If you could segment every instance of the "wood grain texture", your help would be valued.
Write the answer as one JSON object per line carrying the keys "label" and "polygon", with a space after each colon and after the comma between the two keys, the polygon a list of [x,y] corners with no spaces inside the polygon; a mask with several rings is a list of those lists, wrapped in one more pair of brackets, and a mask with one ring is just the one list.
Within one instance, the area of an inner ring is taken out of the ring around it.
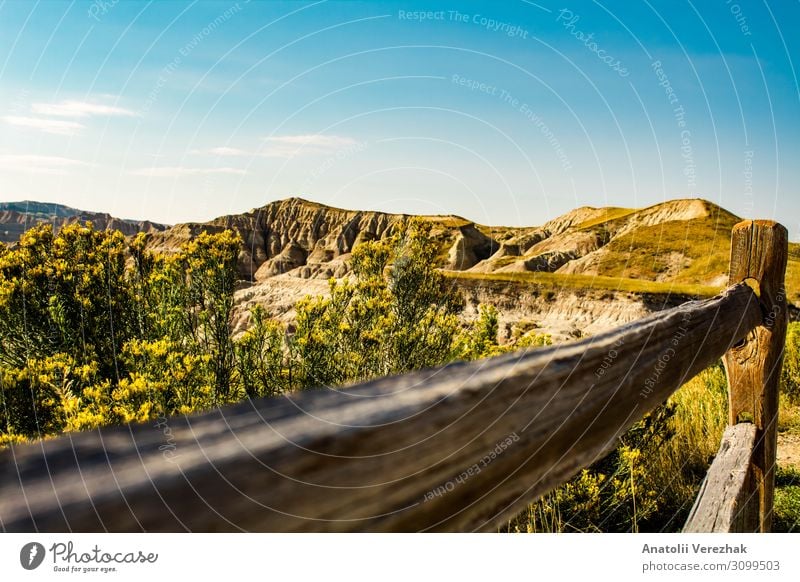
{"label": "wood grain texture", "polygon": [[751,498],[758,499],[758,491],[753,482],[751,462],[756,442],[757,428],[748,422],[727,427],[723,436],[720,448],[707,474],[683,531],[693,533],[737,532],[741,533],[758,531],[760,525],[758,510],[752,512]]}
{"label": "wood grain texture", "polygon": [[777,439],[778,385],[780,377],[787,324],[787,304],[784,280],[788,254],[788,234],[783,225],[770,221],[743,221],[733,228],[729,281],[733,283],[748,280],[756,282],[759,289],[763,315],[763,322],[750,333],[742,344],[734,347],[723,359],[729,382],[729,424],[735,424],[743,419],[753,423],[758,428],[756,453],[753,458],[755,481],[760,494],[751,501],[760,507],[760,531],[771,531]]}
{"label": "wood grain texture", "polygon": [[382,379],[347,389],[328,389],[248,402],[189,417],[172,417],[161,423],[111,428],[65,436],[31,445],[11,447],[0,455],[0,523],[6,531],[433,531],[494,530],[533,499],[561,483],[617,445],[618,436],[690,378],[715,361],[763,319],[756,296],[747,285],[739,285],[712,299],[689,303],[583,341]]}

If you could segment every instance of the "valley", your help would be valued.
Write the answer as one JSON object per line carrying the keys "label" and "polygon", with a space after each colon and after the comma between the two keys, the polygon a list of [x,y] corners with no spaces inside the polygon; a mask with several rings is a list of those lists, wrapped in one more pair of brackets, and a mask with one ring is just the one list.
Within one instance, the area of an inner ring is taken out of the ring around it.
{"label": "valley", "polygon": [[[236,294],[235,329],[242,333],[247,327],[249,310],[256,304],[264,306],[272,317],[289,325],[295,320],[294,304],[307,295],[325,295],[329,290],[328,279],[348,277],[352,250],[363,241],[388,238],[399,226],[414,218],[431,224],[431,233],[436,245],[436,265],[463,294],[466,305],[462,318],[475,318],[480,304],[494,304],[500,313],[500,341],[534,330],[560,341],[594,334],[693,298],[711,297],[726,285],[731,228],[740,218],[702,198],[673,200],[642,209],[581,207],[534,227],[485,226],[454,215],[420,216],[340,209],[298,198],[287,198],[244,213],[219,217],[204,223],[183,223],[172,226],[116,219],[108,215],[31,202],[0,204],[0,228],[10,240],[28,226],[47,220],[57,226],[90,219],[98,229],[120,229],[126,236],[145,231],[148,250],[172,253],[202,232],[218,233],[232,228],[244,241],[237,261],[240,280]],[[800,302],[800,244],[790,243],[787,288],[792,319],[796,319]]]}

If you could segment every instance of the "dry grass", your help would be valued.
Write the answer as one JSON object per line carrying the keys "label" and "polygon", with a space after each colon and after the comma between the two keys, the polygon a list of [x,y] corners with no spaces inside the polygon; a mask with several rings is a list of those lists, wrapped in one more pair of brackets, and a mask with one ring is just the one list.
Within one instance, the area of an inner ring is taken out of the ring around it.
{"label": "dry grass", "polygon": [[779,403],[779,408],[777,429],[779,433],[793,433],[800,434],[800,407],[796,404],[791,403],[789,399],[782,394]]}
{"label": "dry grass", "polygon": [[422,217],[422,219],[429,222],[444,228],[453,229],[459,228],[471,224],[469,221],[460,217],[449,215],[426,215]]}
{"label": "dry grass", "polygon": [[680,517],[680,523],[672,523],[670,529],[682,524],[698,491],[702,480],[719,448],[723,432],[727,424],[728,407],[727,402],[727,382],[721,364],[705,370],[681,387],[668,401],[675,406],[674,414],[669,421],[669,429],[673,434],[646,459],[646,471],[651,486],[661,490],[660,495],[671,500],[674,509]]}
{"label": "dry grass", "polygon": [[789,257],[785,280],[785,284],[787,291],[787,297],[790,302],[796,305],[800,305],[800,244],[796,243],[789,243]]}
{"label": "dry grass", "polygon": [[597,272],[609,276],[655,280],[670,270],[672,257],[680,257],[682,263],[675,272],[668,275],[671,282],[683,284],[706,284],[726,274],[728,269],[730,246],[730,233],[735,221],[730,219],[717,222],[707,217],[688,221],[673,221],[654,226],[643,226],[623,235],[614,238],[598,252]]}
{"label": "dry grass", "polygon": [[614,220],[628,216],[638,211],[637,209],[624,208],[618,207],[608,207],[603,209],[605,213],[594,219],[589,220],[579,224],[576,228],[581,229],[589,228]]}
{"label": "dry grass", "polygon": [[444,270],[444,275],[452,279],[473,280],[500,281],[523,283],[553,289],[598,289],[637,293],[642,293],[666,295],[674,294],[693,297],[712,297],[720,292],[722,288],[696,284],[683,284],[668,282],[658,282],[641,279],[633,279],[617,277],[536,272],[508,273],[480,273]]}

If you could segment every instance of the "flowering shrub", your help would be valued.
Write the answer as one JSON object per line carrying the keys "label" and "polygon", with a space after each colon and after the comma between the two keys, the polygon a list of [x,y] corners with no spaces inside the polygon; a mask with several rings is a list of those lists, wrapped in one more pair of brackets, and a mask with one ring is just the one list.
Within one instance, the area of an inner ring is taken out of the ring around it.
{"label": "flowering shrub", "polygon": [[200,235],[173,256],[159,255],[145,251],[146,235],[139,235],[129,244],[119,231],[97,231],[88,223],[64,226],[55,236],[50,225],[38,225],[23,235],[15,248],[0,248],[0,438],[6,443],[58,433],[64,430],[82,430],[115,423],[145,421],[157,415],[196,411],[239,397],[231,379],[234,368],[230,323],[240,238],[232,232]]}
{"label": "flowering shrub", "polygon": [[296,331],[291,335],[259,305],[250,312],[250,328],[236,340],[231,332],[240,237],[232,231],[199,234],[174,255],[148,251],[146,233],[127,241],[119,231],[96,231],[90,223],[65,226],[56,236],[49,225],[37,226],[24,234],[16,248],[0,247],[0,444],[103,425],[147,421],[175,414],[186,414],[246,398],[273,395],[289,390],[341,384],[441,364],[457,358],[472,359],[497,353],[497,311],[487,307],[476,324],[464,330],[456,316],[462,308],[461,297],[435,268],[429,225],[412,221],[386,240],[363,243],[352,254],[353,278],[331,283],[330,297],[308,297],[298,303]]}

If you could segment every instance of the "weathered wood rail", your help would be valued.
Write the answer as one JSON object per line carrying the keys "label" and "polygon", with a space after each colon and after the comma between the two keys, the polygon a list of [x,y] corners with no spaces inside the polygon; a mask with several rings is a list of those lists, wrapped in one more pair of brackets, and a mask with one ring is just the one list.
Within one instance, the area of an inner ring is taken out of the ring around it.
{"label": "weathered wood rail", "polygon": [[[735,226],[732,233],[730,281],[746,281],[758,290],[763,319],[743,340],[726,353],[723,359],[729,382],[729,426],[717,455],[685,527],[685,532],[770,531],[772,521],[777,439],[778,391],[788,317],[784,280],[788,256],[788,233],[782,225],[766,221],[745,221]],[[753,440],[746,438],[741,424],[752,424]],[[738,475],[735,487],[728,486],[734,472]]]}
{"label": "weathered wood rail", "polygon": [[[381,379],[344,390],[329,389],[243,403],[196,416],[168,418],[154,424],[102,429],[7,449],[0,457],[0,524],[5,531],[456,531],[494,530],[536,497],[557,486],[613,448],[621,434],[693,376],[725,355],[731,380],[732,422],[687,525],[687,530],[769,529],[774,471],[774,417],[786,307],[779,290],[785,265],[786,229],[772,222],[747,222],[734,231],[732,286],[715,298],[688,303],[579,342]],[[745,278],[760,282],[758,291],[744,282]]]}

